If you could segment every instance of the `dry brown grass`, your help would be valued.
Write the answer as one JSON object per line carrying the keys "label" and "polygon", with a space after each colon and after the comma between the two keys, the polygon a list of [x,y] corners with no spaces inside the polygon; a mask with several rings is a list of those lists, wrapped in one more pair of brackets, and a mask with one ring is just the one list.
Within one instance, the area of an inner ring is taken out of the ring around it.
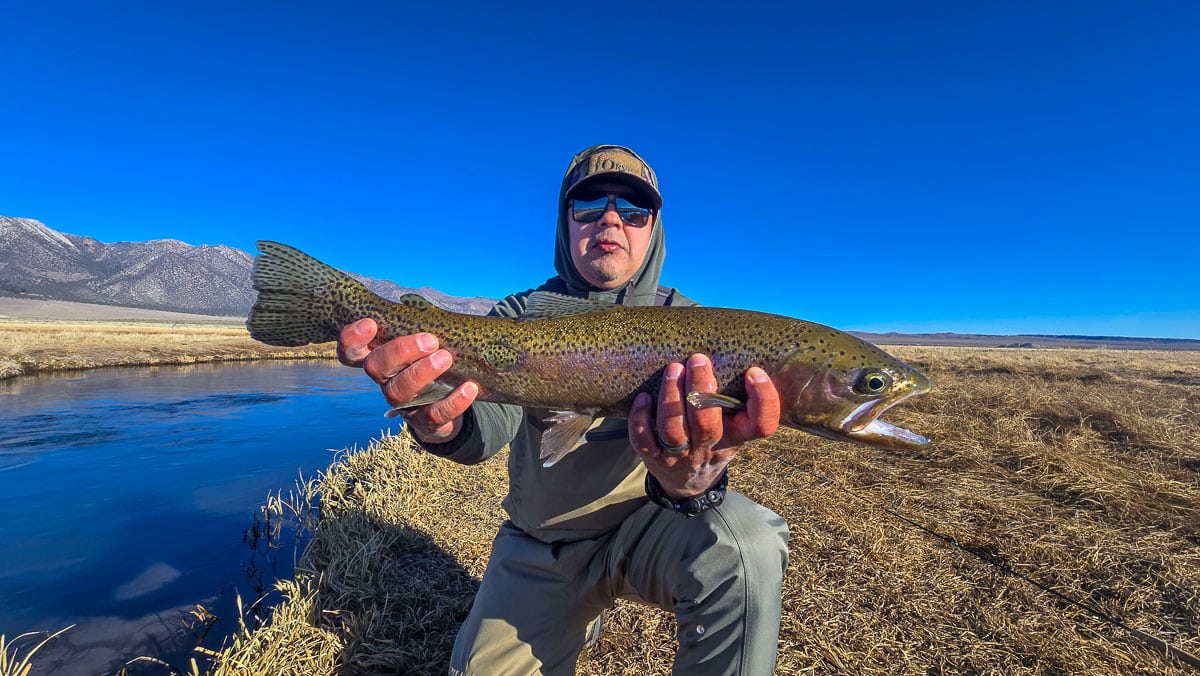
{"label": "dry brown grass", "polygon": [[293,348],[270,347],[253,340],[243,326],[233,325],[222,326],[176,325],[159,323],[109,322],[7,322],[0,322],[0,380],[30,373],[121,366],[156,365],[334,356],[331,344]]}
{"label": "dry brown grass", "polygon": [[[787,431],[749,447],[735,462],[731,485],[785,516],[793,529],[777,673],[1184,674],[1193,670],[1062,597],[1077,601],[1194,655],[1200,648],[1200,353],[897,347],[891,351],[926,370],[935,384],[934,392],[889,414],[891,420],[936,438],[933,447],[919,455],[873,450]],[[475,467],[459,467],[414,450],[405,436],[393,436],[348,457],[309,489],[321,498],[320,526],[287,592],[293,600],[276,609],[270,628],[242,638],[218,657],[223,673],[444,673],[447,655],[486,562],[506,483],[503,457]],[[604,637],[580,661],[579,674],[667,674],[676,641],[670,614],[624,602],[606,620]]]}

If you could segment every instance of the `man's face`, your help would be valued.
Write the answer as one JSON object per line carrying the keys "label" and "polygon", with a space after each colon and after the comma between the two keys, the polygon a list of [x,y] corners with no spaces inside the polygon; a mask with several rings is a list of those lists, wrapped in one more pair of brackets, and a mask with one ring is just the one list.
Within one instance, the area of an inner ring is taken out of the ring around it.
{"label": "man's face", "polygon": [[[651,213],[645,226],[633,226],[623,220],[612,203],[608,204],[602,216],[596,221],[582,223],[575,220],[569,201],[567,211],[572,263],[583,278],[599,289],[614,289],[629,281],[641,266],[648,251],[655,214]],[[596,186],[587,190],[587,197],[603,196],[628,198],[635,203],[641,202],[628,187],[615,184]]]}

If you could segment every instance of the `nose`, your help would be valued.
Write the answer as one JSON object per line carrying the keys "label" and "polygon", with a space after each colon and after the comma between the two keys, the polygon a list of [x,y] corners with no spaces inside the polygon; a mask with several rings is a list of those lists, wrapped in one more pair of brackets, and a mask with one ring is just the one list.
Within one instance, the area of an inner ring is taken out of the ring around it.
{"label": "nose", "polygon": [[600,227],[619,227],[625,224],[617,211],[615,203],[610,199],[604,212],[599,221]]}

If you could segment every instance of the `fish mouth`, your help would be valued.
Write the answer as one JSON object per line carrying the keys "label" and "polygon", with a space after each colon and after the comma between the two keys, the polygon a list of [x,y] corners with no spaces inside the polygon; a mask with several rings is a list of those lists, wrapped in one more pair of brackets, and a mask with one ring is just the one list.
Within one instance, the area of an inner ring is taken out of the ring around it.
{"label": "fish mouth", "polygon": [[905,396],[890,400],[874,400],[863,403],[842,420],[841,424],[833,428],[808,426],[803,427],[804,430],[819,436],[835,440],[847,441],[895,451],[908,451],[921,449],[931,444],[931,439],[906,429],[878,419],[884,412],[911,397],[924,393],[929,388],[917,386],[914,391]]}
{"label": "fish mouth", "polygon": [[869,402],[855,410],[843,423],[842,432],[851,441],[893,450],[911,450],[923,448],[931,443],[930,439],[906,429],[881,420],[880,416],[889,409],[913,396],[923,393],[928,389],[917,387],[915,391],[905,396],[889,401],[884,400]]}
{"label": "fish mouth", "polygon": [[890,450],[901,451],[919,450],[928,446],[932,443],[930,439],[906,429],[875,418],[857,428],[836,430],[826,428],[805,426],[801,428],[808,432],[832,440],[847,441]]}
{"label": "fish mouth", "polygon": [[926,447],[932,443],[930,439],[900,427],[875,418],[860,429],[847,432],[847,437],[855,442],[897,451],[916,450]]}

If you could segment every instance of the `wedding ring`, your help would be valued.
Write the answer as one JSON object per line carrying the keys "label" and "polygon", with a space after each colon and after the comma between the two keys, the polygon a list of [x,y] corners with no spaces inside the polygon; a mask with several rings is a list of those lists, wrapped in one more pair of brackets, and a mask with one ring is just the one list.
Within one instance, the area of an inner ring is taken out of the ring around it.
{"label": "wedding ring", "polygon": [[680,453],[688,449],[690,445],[690,440],[686,440],[682,443],[676,446],[669,445],[664,441],[656,430],[656,439],[660,447],[664,450],[671,453]]}

